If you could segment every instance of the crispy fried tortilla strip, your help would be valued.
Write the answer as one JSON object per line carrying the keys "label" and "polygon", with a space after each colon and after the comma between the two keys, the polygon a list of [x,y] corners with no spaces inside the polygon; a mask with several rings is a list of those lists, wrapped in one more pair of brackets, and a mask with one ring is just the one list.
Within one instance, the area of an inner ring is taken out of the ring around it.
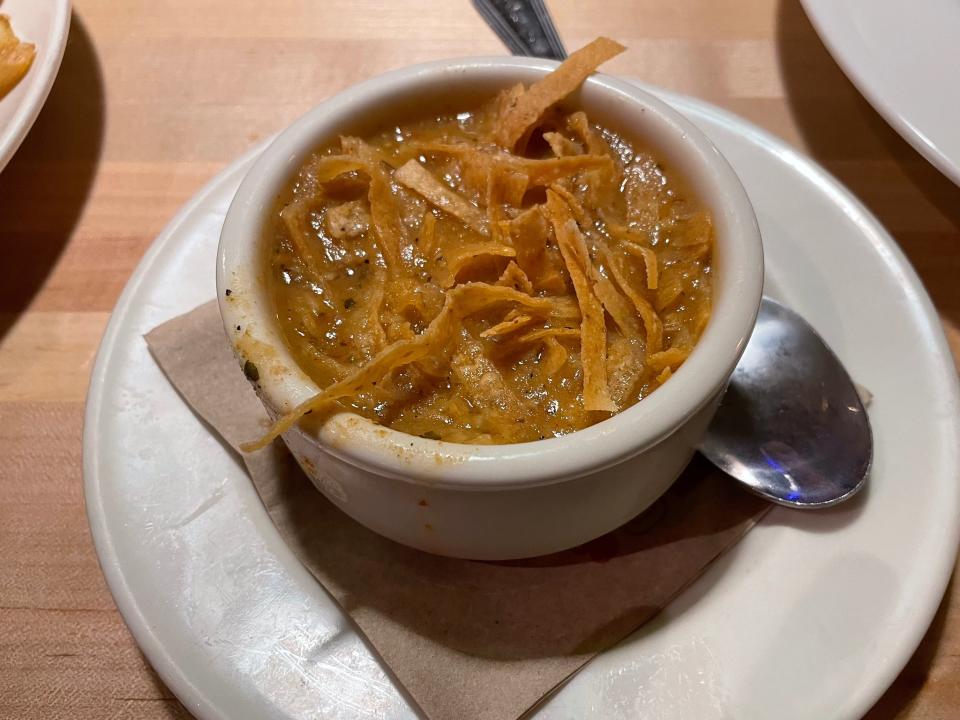
{"label": "crispy fried tortilla strip", "polygon": [[549,327],[528,332],[521,336],[520,340],[528,342],[534,342],[548,338],[576,340],[581,340],[581,332],[579,328],[565,327]]}
{"label": "crispy fried tortilla strip", "polygon": [[488,177],[486,194],[487,216],[488,227],[494,240],[499,242],[502,232],[499,224],[505,216],[505,207],[519,207],[528,185],[528,178],[526,174],[512,169],[505,164],[494,161],[490,166]]}
{"label": "crispy fried tortilla strip", "polygon": [[399,211],[388,180],[384,173],[375,173],[371,178],[368,196],[372,226],[375,232],[379,249],[387,265],[392,268],[400,268],[400,246],[403,236],[403,232]]}
{"label": "crispy fried tortilla strip", "polygon": [[456,283],[457,275],[467,266],[481,258],[488,257],[503,257],[512,258],[516,257],[516,250],[511,246],[490,242],[464,244],[447,252],[442,264],[437,266],[436,276],[441,286],[446,288],[451,287]]}
{"label": "crispy fried tortilla strip", "polygon": [[372,227],[376,235],[377,245],[388,267],[400,268],[400,248],[404,235],[401,212],[391,187],[390,178],[382,160],[381,154],[361,139],[344,135],[340,140],[343,152],[363,163],[365,172],[370,178],[368,197]]}
{"label": "crispy fried tortilla strip", "polygon": [[674,369],[680,366],[686,360],[691,352],[687,349],[676,347],[671,348],[652,354],[647,357],[647,363],[650,368],[658,371],[667,368]]}
{"label": "crispy fried tortilla strip", "polygon": [[511,260],[501,275],[496,284],[504,286],[512,287],[517,290],[532,295],[534,291],[533,286],[530,280],[519,265],[515,261]]}
{"label": "crispy fried tortilla strip", "polygon": [[610,149],[606,142],[602,139],[590,125],[586,114],[582,111],[578,111],[571,114],[568,118],[568,126],[578,138],[587,148],[588,152],[593,155],[609,155]]}
{"label": "crispy fried tortilla strip", "polygon": [[421,224],[420,233],[418,240],[418,246],[422,255],[427,258],[431,257],[436,246],[436,218],[432,211],[428,209],[424,214]]}
{"label": "crispy fried tortilla strip", "polygon": [[[591,260],[584,238],[575,225],[569,232],[569,241],[592,287],[592,291],[626,336],[632,340],[640,340],[639,324],[627,301],[610,281],[600,273]],[[570,206],[567,196],[560,193],[556,193],[566,200],[569,210],[574,213],[574,208]],[[552,193],[557,191],[551,186]]]}
{"label": "crispy fried tortilla strip", "polygon": [[348,155],[328,155],[318,157],[312,165],[310,171],[311,175],[320,183],[326,183],[348,172],[357,171],[368,172],[368,163],[356,157]]}
{"label": "crispy fried tortilla strip", "polygon": [[480,333],[480,338],[488,338],[506,334],[530,324],[533,320],[533,316],[520,314],[496,324],[485,330]]}
{"label": "crispy fried tortilla strip", "polygon": [[654,290],[658,289],[659,277],[658,261],[656,254],[652,248],[642,246],[629,243],[624,243],[624,248],[630,253],[642,259],[645,265],[647,282],[647,289]]}
{"label": "crispy fried tortilla strip", "polygon": [[309,209],[310,202],[302,200],[293,202],[285,206],[280,212],[280,217],[294,246],[296,251],[312,278],[320,287],[324,286],[321,262],[314,251],[314,241],[307,237],[304,226]]}
{"label": "crispy fried tortilla strip", "polygon": [[640,377],[644,369],[644,353],[641,344],[631,340],[614,331],[609,338],[608,343],[607,364],[610,392],[613,399],[620,405],[627,401],[635,384]]}
{"label": "crispy fried tortilla strip", "polygon": [[384,158],[382,153],[362,139],[354,136],[341,136],[340,140],[342,153],[355,158],[362,162],[370,169],[379,164],[384,162]]}
{"label": "crispy fried tortilla strip", "polygon": [[629,281],[621,259],[615,256],[605,244],[600,243],[601,253],[606,266],[621,289],[634,305],[644,325],[646,336],[646,348],[648,353],[654,353],[660,351],[662,347],[663,325],[652,304],[638,292]]}
{"label": "crispy fried tortilla strip", "polygon": [[502,104],[495,136],[496,141],[503,147],[512,151],[518,142],[536,123],[547,110],[579,87],[585,79],[603,63],[624,51],[625,47],[608,38],[600,37],[572,54],[555,70],[525,90],[522,94],[509,96]]}
{"label": "crispy fried tortilla strip", "polygon": [[583,402],[585,410],[614,412],[618,409],[609,394],[606,366],[606,329],[603,308],[590,286],[583,266],[582,249],[578,248],[574,233],[579,234],[568,206],[558,194],[547,190],[547,206],[561,253],[574,286],[582,317],[581,326],[581,358],[583,366]]}
{"label": "crispy fried tortilla strip", "polygon": [[680,297],[684,292],[685,281],[683,277],[681,269],[675,266],[666,269],[656,291],[656,295],[654,305],[658,311],[662,311],[671,307],[676,304]]}
{"label": "crispy fried tortilla strip", "polygon": [[566,188],[561,185],[555,183],[550,185],[550,189],[558,194],[565,200],[578,224],[582,228],[587,227],[590,223],[585,210],[575,195]]}
{"label": "crispy fried tortilla strip", "polygon": [[581,171],[607,168],[612,169],[613,165],[610,157],[591,155],[579,155],[554,158],[540,159],[517,158],[509,162],[527,174],[530,187],[548,186],[553,183],[572,176]]}
{"label": "crispy fried tortilla strip", "polygon": [[[520,98],[527,90],[521,82],[515,85],[498,93],[497,97],[495,101],[496,109],[495,118],[502,118],[511,108],[515,106]],[[498,128],[494,128],[495,135]],[[493,137],[491,141],[495,141]]]}
{"label": "crispy fried tortilla strip", "polygon": [[415,146],[423,155],[435,153],[452,155],[460,160],[461,168],[468,167],[482,168],[485,174],[489,174],[494,163],[510,171],[527,175],[527,187],[542,187],[582,172],[593,170],[614,170],[613,160],[607,155],[582,154],[540,159],[525,158],[501,152],[485,151],[464,143],[423,143]]}
{"label": "crispy fried tortilla strip", "polygon": [[395,180],[418,193],[439,209],[457,218],[465,224],[483,235],[489,235],[486,219],[482,211],[459,195],[458,193],[442,183],[416,160],[410,160],[394,173]]}
{"label": "crispy fried tortilla strip", "polygon": [[558,250],[551,241],[549,226],[544,215],[544,206],[536,205],[524,211],[509,223],[507,231],[517,252],[516,262],[532,281],[535,291],[555,295],[563,295],[569,292],[563,260]]}
{"label": "crispy fried tortilla strip", "polygon": [[380,319],[381,307],[385,296],[386,280],[386,275],[382,268],[378,268],[374,276],[373,287],[364,305],[366,316],[364,322],[364,328],[370,340],[370,349],[373,354],[380,351],[387,343],[387,337]]}
{"label": "crispy fried tortilla strip", "polygon": [[593,291],[605,309],[611,316],[623,334],[630,340],[637,340],[641,339],[640,327],[635,314],[626,299],[617,289],[611,281],[597,272],[595,268],[591,265],[592,272],[588,273],[593,280]]}
{"label": "crispy fried tortilla strip", "polygon": [[581,155],[584,151],[582,146],[559,132],[553,131],[543,132],[543,137],[550,147],[555,156],[559,157]]}
{"label": "crispy fried tortilla strip", "polygon": [[[613,162],[607,166],[584,172],[580,178],[580,184],[586,185],[585,202],[597,209],[610,206],[615,200],[621,181],[621,176],[617,164]],[[612,156],[611,148],[603,138],[590,125],[585,113],[579,110],[568,117],[568,127],[586,148],[588,153],[595,156]]]}
{"label": "crispy fried tortilla strip", "polygon": [[543,371],[546,376],[551,376],[558,372],[563,366],[567,359],[569,354],[566,348],[562,346],[555,336],[547,336],[543,338],[544,348],[544,353],[541,359],[541,366]]}

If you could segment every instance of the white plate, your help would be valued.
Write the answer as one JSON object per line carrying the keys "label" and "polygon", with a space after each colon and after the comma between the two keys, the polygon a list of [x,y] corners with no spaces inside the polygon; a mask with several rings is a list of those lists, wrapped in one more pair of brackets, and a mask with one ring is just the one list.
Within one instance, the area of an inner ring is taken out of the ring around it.
{"label": "white plate", "polygon": [[30,130],[50,91],[61,63],[70,25],[70,0],[0,0],[0,14],[8,15],[15,33],[21,41],[35,43],[36,55],[29,71],[15,88],[0,100],[0,172],[6,166]]}
{"label": "white plate", "polygon": [[[817,166],[760,130],[711,106],[676,96],[665,97],[713,138],[741,175],[757,209],[768,258],[768,290],[797,309],[824,335],[857,379],[876,394],[870,411],[876,438],[875,467],[869,488],[851,503],[831,511],[800,513],[779,508],[651,623],[585,668],[539,712],[539,717],[670,718],[856,718],[866,711],[900,671],[931,621],[953,565],[960,526],[960,401],[955,370],[933,307],[905,258],[889,236],[855,199]],[[218,176],[188,204],[160,236],[128,283],[107,329],[92,377],[85,424],[84,469],[88,514],[103,569],[121,612],[150,661],[177,696],[200,718],[409,717],[412,712],[346,618],[283,544],[236,457],[227,452],[171,388],[147,352],[142,333],[214,296],[213,266],[219,230],[227,205],[253,155],[249,154]]]}
{"label": "white plate", "polygon": [[878,112],[919,152],[960,186],[960,89],[956,75],[960,65],[960,4],[955,0],[800,0],[820,36],[846,74]]}

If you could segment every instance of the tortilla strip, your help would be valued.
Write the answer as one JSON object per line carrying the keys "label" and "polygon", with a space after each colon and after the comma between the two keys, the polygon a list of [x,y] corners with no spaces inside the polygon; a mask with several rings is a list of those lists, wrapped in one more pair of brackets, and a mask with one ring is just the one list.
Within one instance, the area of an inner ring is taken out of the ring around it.
{"label": "tortilla strip", "polygon": [[374,148],[362,139],[354,136],[340,136],[341,149],[346,155],[354,157],[363,162],[366,166],[371,167],[384,162],[383,154],[378,150]]}
{"label": "tortilla strip", "polygon": [[386,275],[382,268],[378,268],[374,280],[374,287],[366,304],[367,308],[367,316],[365,320],[366,329],[372,337],[372,347],[374,352],[381,350],[387,343],[387,337],[380,319],[380,313],[385,294],[386,284]]}
{"label": "tortilla strip", "polygon": [[626,299],[620,293],[610,280],[599,274],[593,266],[588,274],[593,280],[593,292],[600,301],[604,308],[611,316],[620,330],[628,339],[635,340],[641,339],[639,324],[634,313]]}
{"label": "tortilla strip", "polygon": [[480,338],[487,338],[505,334],[526,326],[533,320],[533,316],[520,314],[496,324],[485,330],[480,333]]}
{"label": "tortilla strip", "polygon": [[[545,309],[541,311],[549,315],[549,317],[561,320],[577,321],[581,320],[581,314],[578,301],[573,297],[547,296],[532,298],[538,304],[535,306],[526,305],[533,310],[539,310],[542,306]],[[523,304],[521,300],[517,299],[518,303]]]}
{"label": "tortilla strip", "polygon": [[675,265],[666,269],[663,279],[657,290],[654,305],[658,311],[662,311],[674,305],[684,292],[684,283],[682,275],[682,270]]}
{"label": "tortilla strip", "polygon": [[651,248],[625,243],[624,247],[630,253],[641,258],[645,264],[647,280],[647,288],[655,291],[658,287],[659,279],[658,262],[656,254]]}
{"label": "tortilla strip", "polygon": [[547,336],[543,338],[544,344],[544,355],[541,360],[543,373],[549,376],[553,375],[559,371],[566,361],[569,354],[566,348],[561,345],[555,337],[551,336]]}
{"label": "tortilla strip", "polygon": [[533,342],[547,338],[562,339],[575,339],[580,340],[581,336],[581,332],[578,328],[560,327],[550,327],[531,331],[526,333],[520,337],[520,341]]}
{"label": "tortilla strip", "polygon": [[423,143],[415,147],[423,154],[440,153],[456,156],[463,167],[481,166],[490,172],[490,167],[494,162],[511,170],[511,171],[528,175],[528,187],[546,186],[554,182],[571,176],[580,171],[595,169],[613,169],[613,163],[609,155],[571,155],[552,158],[534,159],[482,151],[464,143]]}
{"label": "tortilla strip", "polygon": [[603,308],[589,285],[582,262],[581,252],[577,247],[574,233],[579,234],[570,210],[561,197],[549,189],[547,195],[547,204],[560,250],[573,284],[581,312],[581,359],[583,367],[583,406],[588,411],[601,411],[614,412],[618,409],[609,394],[606,373],[606,329]]}
{"label": "tortilla strip", "polygon": [[518,290],[533,295],[533,286],[530,280],[519,265],[515,261],[511,260],[501,275],[496,284],[512,287]]}
{"label": "tortilla strip", "polygon": [[629,339],[615,332],[610,334],[608,341],[607,364],[610,392],[613,399],[619,404],[626,402],[636,382],[640,377],[644,369],[644,355],[641,344]]}
{"label": "tortilla strip", "polygon": [[519,96],[507,98],[501,109],[495,138],[499,145],[512,151],[518,142],[536,123],[549,108],[578,88],[598,66],[624,51],[625,47],[614,41],[604,37],[600,37],[573,53],[555,70],[528,88]]}
{"label": "tortilla strip", "polygon": [[[575,225],[568,234],[573,248],[592,286],[592,291],[626,336],[630,339],[640,340],[639,325],[626,300],[606,277],[602,276],[593,263],[589,255],[584,238]],[[570,212],[575,211],[567,202]],[[561,193],[556,193],[562,196],[566,201],[566,196]],[[556,192],[552,185],[551,191]]]}
{"label": "tortilla strip", "polygon": [[442,287],[451,287],[456,283],[456,279],[461,270],[475,260],[483,256],[515,258],[517,253],[515,249],[509,246],[490,242],[464,244],[449,251],[445,259],[445,265],[439,266],[437,272],[438,280]]}
{"label": "tortilla strip", "polygon": [[626,273],[621,264],[620,259],[614,256],[605,244],[600,243],[601,253],[608,269],[621,289],[634,305],[643,322],[646,334],[647,353],[653,353],[661,351],[663,331],[662,323],[652,304],[638,293],[627,280]]}
{"label": "tortilla strip", "polygon": [[474,205],[470,203],[453,190],[442,183],[416,160],[410,160],[394,172],[395,180],[418,193],[438,208],[458,219],[484,236],[489,234],[484,214]]}
{"label": "tortilla strip", "polygon": [[494,240],[498,240],[502,232],[499,224],[504,216],[504,206],[517,207],[521,205],[522,199],[528,185],[528,178],[525,173],[515,171],[498,162],[494,161],[490,165],[490,170],[487,176],[486,200],[488,225]]}
{"label": "tortilla strip", "polygon": [[401,223],[389,182],[383,173],[375,173],[371,178],[368,194],[372,227],[376,235],[377,244],[388,266],[393,267],[400,267],[400,244],[403,234]]}
{"label": "tortilla strip", "polygon": [[578,111],[571,114],[568,119],[568,126],[579,138],[581,142],[585,144],[590,154],[597,155],[609,155],[610,149],[606,142],[598,135],[590,125],[586,114],[582,111]]}
{"label": "tortilla strip", "polygon": [[672,347],[668,349],[649,355],[647,359],[647,363],[649,367],[655,370],[661,370],[665,368],[674,369],[683,363],[689,355],[690,351],[686,349],[676,347]]}
{"label": "tortilla strip", "polygon": [[555,156],[559,157],[580,155],[583,154],[583,147],[579,144],[559,132],[552,131],[543,133],[543,137],[550,147]]}
{"label": "tortilla strip", "polygon": [[280,212],[280,216],[287,230],[289,236],[312,278],[319,286],[323,287],[323,276],[321,272],[321,264],[313,250],[312,243],[303,230],[303,226],[309,201],[300,200],[286,205]]}
{"label": "tortilla strip", "polygon": [[367,171],[368,163],[356,157],[348,155],[334,155],[332,156],[322,156],[316,159],[311,168],[311,174],[319,183],[326,183],[345,173],[353,171]]}
{"label": "tortilla strip", "polygon": [[498,185],[499,192],[494,195],[494,199],[506,205],[517,208],[521,206],[523,197],[529,185],[529,178],[524,169],[496,160],[492,165],[492,170],[502,181]]}
{"label": "tortilla strip", "polygon": [[424,214],[421,224],[420,233],[418,240],[418,246],[422,255],[427,258],[431,256],[436,244],[436,218],[432,211],[428,209]]}
{"label": "tortilla strip", "polygon": [[558,157],[557,158],[539,159],[517,158],[509,163],[525,171],[528,176],[530,187],[545,186],[571,176],[580,171],[603,168],[612,168],[613,164],[611,158],[605,156],[585,155]]}
{"label": "tortilla strip", "polygon": [[370,208],[371,224],[376,236],[377,245],[388,267],[400,267],[400,247],[404,234],[399,210],[392,190],[388,173],[384,169],[380,153],[358,138],[343,135],[340,139],[343,151],[363,163],[363,170],[370,178],[368,197]]}
{"label": "tortilla strip", "polygon": [[510,107],[514,106],[522,95],[527,91],[522,82],[517,84],[498,93],[496,100],[496,110],[495,117],[502,117]]}
{"label": "tortilla strip", "polygon": [[571,191],[559,184],[554,183],[549,186],[551,190],[557,193],[566,201],[578,224],[582,227],[588,226],[590,222],[583,207]]}

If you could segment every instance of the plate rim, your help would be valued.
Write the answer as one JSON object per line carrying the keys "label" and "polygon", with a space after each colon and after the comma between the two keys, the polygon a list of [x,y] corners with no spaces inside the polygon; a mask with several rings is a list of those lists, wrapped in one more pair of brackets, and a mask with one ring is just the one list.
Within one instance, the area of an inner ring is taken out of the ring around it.
{"label": "plate rim", "polygon": [[155,671],[167,686],[192,713],[219,720],[230,720],[190,682],[168,655],[162,642],[152,631],[134,599],[114,550],[99,489],[99,418],[102,413],[106,372],[125,318],[132,306],[132,299],[181,227],[195,210],[202,206],[228,177],[242,168],[245,174],[247,167],[273,137],[251,148],[218,172],[193,195],[176,213],[153,241],[128,280],[113,309],[96,354],[85,401],[82,436],[82,466],[84,507],[98,561],[113,599],[127,627]]}
{"label": "plate rim", "polygon": [[[202,718],[228,718],[177,666],[142,615],[114,551],[99,492],[98,455],[100,444],[98,436],[107,367],[117,347],[116,342],[132,299],[185,221],[233,172],[246,172],[255,156],[272,140],[272,136],[246,152],[221,170],[181,207],[153,242],[130,277],[113,310],[96,355],[88,389],[83,426],[83,471],[85,508],[99,562],[121,616],[155,671],[187,708]],[[905,281],[902,286],[916,315],[923,319],[926,331],[936,343],[926,353],[936,358],[938,367],[952,371],[954,380],[944,391],[952,408],[960,408],[960,382],[954,370],[953,359],[938,314],[918,275],[895,240],[859,199],[813,159],[748,120],[710,103],[639,82],[683,113],[687,108],[711,117],[790,165],[856,218],[859,227],[875,251],[885,256],[886,264],[896,267]],[[901,630],[893,651],[883,657],[883,669],[873,673],[874,680],[852,691],[847,709],[860,716],[872,707],[906,665],[928,629],[941,602],[954,567],[960,535],[960,483],[951,496],[953,511],[943,553],[931,570],[933,592],[926,593],[910,627]],[[960,448],[960,420],[952,417],[953,430]],[[960,470],[960,451],[953,452],[954,469]]]}
{"label": "plate rim", "polygon": [[878,114],[915,150],[939,171],[955,184],[960,186],[960,157],[951,157],[938,147],[936,143],[911,122],[905,113],[896,109],[890,101],[884,97],[882,78],[861,72],[850,51],[844,49],[837,36],[827,27],[826,14],[818,0],[799,0],[804,11],[830,55],[839,66],[845,75]]}
{"label": "plate rim", "polygon": [[0,131],[0,173],[16,153],[34,124],[47,99],[58,74],[63,58],[71,24],[72,11],[71,0],[53,0],[56,5],[54,9],[54,18],[51,27],[51,36],[57,39],[52,52],[46,53],[40,66],[30,70],[38,72],[40,77],[33,81],[28,91],[21,100],[6,128]]}

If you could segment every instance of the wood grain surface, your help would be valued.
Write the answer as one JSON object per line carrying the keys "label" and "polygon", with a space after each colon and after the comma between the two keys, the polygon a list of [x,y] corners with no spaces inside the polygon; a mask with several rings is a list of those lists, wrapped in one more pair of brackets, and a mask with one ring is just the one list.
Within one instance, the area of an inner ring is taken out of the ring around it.
{"label": "wood grain surface", "polygon": [[[418,61],[461,55],[505,52],[466,0],[328,0],[76,0],[72,28],[61,72],[44,110],[22,148],[0,176],[0,718],[188,718],[188,714],[149,668],[123,624],[98,568],[83,509],[80,448],[83,404],[94,354],[113,305],[137,262],[170,217],[205,181],[254,143],[282,128],[328,94],[380,72]],[[549,3],[568,48],[577,47],[600,33],[617,38],[631,49],[608,68],[716,103],[755,122],[816,158],[849,187],[892,231],[922,277],[943,319],[955,356],[960,350],[960,192],[900,139],[857,93],[825,50],[796,0],[553,0]],[[960,709],[960,587],[952,586],[914,658],[868,716],[869,720],[955,718]]]}

